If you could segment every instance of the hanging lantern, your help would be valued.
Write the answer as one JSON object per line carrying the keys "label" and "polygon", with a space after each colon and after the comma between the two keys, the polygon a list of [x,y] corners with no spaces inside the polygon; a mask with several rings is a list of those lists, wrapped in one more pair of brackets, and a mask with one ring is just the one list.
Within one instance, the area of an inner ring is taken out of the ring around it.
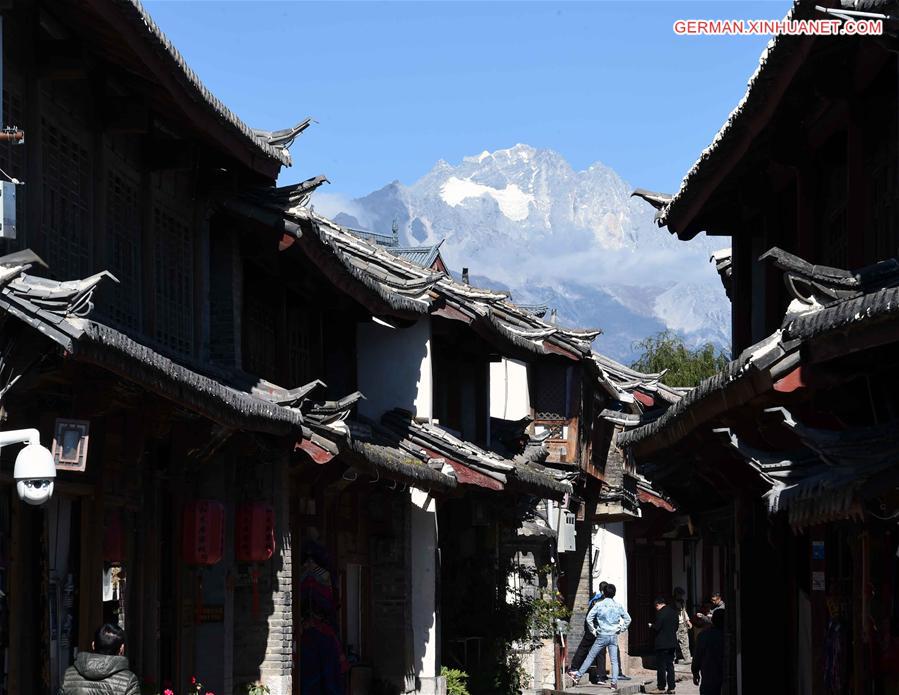
{"label": "hanging lantern", "polygon": [[124,527],[121,511],[112,511],[107,514],[104,531],[103,546],[103,558],[104,562],[112,564],[122,564],[125,560],[125,540]]}
{"label": "hanging lantern", "polygon": [[238,563],[259,563],[267,561],[273,556],[275,549],[275,537],[274,533],[275,519],[273,506],[263,503],[256,502],[242,504],[238,507],[236,517],[235,542],[235,553]]}
{"label": "hanging lantern", "polygon": [[[235,554],[238,562],[252,564],[261,563],[270,560],[275,551],[274,522],[274,511],[273,506],[260,502],[242,504],[237,508],[235,536]],[[254,566],[250,571],[253,595],[252,612],[253,618],[257,619],[260,613],[258,583],[260,574],[259,568]]]}
{"label": "hanging lantern", "polygon": [[225,512],[223,503],[212,500],[194,500],[185,504],[182,523],[182,549],[184,562],[189,565],[202,566],[213,566],[222,560],[224,547],[224,524]]}
{"label": "hanging lantern", "polygon": [[185,504],[182,519],[182,553],[185,564],[196,566],[195,624],[199,624],[202,620],[203,602],[202,569],[222,561],[224,546],[224,528],[225,512],[223,503],[212,500],[194,500]]}

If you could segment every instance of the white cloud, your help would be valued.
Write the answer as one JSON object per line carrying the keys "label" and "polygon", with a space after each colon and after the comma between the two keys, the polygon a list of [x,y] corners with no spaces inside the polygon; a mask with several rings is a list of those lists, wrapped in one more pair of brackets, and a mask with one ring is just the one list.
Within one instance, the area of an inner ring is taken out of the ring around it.
{"label": "white cloud", "polygon": [[312,199],[312,205],[317,213],[329,218],[333,218],[339,213],[343,212],[356,218],[363,227],[367,226],[371,220],[368,212],[351,198],[339,193],[318,190],[314,195]]}

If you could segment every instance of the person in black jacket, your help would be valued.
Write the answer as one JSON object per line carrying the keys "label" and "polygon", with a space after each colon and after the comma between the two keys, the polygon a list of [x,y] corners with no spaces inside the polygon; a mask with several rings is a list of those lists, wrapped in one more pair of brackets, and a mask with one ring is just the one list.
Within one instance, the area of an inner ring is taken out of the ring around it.
{"label": "person in black jacket", "polygon": [[725,615],[725,609],[711,611],[712,627],[702,632],[697,639],[692,669],[694,683],[700,686],[700,695],[721,695],[724,672],[724,655],[725,637],[724,633]]}
{"label": "person in black jacket", "polygon": [[678,611],[669,605],[663,597],[657,597],[654,602],[656,610],[655,620],[649,624],[654,633],[654,646],[657,670],[657,692],[675,693],[675,683],[674,660],[677,644]]}
{"label": "person in black jacket", "polygon": [[124,656],[125,646],[125,634],[120,626],[106,623],[96,631],[91,652],[81,652],[77,655],[74,665],[68,668],[65,673],[63,683],[59,691],[60,695],[140,695],[140,685],[137,676],[130,670],[128,659]]}

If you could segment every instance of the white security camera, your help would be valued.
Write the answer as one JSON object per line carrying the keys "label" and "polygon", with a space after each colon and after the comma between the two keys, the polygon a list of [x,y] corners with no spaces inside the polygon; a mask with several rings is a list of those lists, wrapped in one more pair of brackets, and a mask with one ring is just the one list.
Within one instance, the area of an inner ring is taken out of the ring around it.
{"label": "white security camera", "polygon": [[18,495],[23,502],[37,506],[44,504],[52,497],[56,472],[55,462],[52,453],[40,444],[39,432],[35,429],[24,429],[4,432],[0,432],[0,447],[16,443],[26,443],[25,447],[18,454],[15,462],[14,475]]}
{"label": "white security camera", "polygon": [[18,494],[21,500],[31,505],[41,505],[45,503],[52,497],[56,472],[54,459],[50,451],[39,444],[29,444],[22,449],[17,456],[14,471]]}

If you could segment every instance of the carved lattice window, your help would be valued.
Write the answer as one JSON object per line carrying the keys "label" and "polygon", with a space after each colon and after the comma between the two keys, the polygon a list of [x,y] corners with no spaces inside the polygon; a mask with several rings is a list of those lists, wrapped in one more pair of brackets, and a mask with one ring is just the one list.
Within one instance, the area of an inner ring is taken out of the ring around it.
{"label": "carved lattice window", "polygon": [[192,352],[194,311],[193,302],[193,242],[189,226],[182,220],[160,207],[155,207],[154,212],[155,240],[155,276],[156,324],[155,337],[161,344],[181,353],[188,354]]}
{"label": "carved lattice window", "polygon": [[847,194],[846,173],[845,167],[838,167],[825,174],[825,201],[823,215],[824,253],[825,263],[838,268],[848,268]]}
{"label": "carved lattice window", "polygon": [[817,190],[818,226],[817,245],[815,262],[839,268],[847,268],[849,255],[847,206],[848,194],[847,143],[845,134],[839,134],[822,146],[817,156],[817,169],[818,181]]}
{"label": "carved lattice window", "polygon": [[312,362],[313,331],[318,329],[317,323],[306,308],[301,306],[288,306],[287,335],[287,385],[291,388],[307,383],[312,380]]}
{"label": "carved lattice window", "polygon": [[113,322],[126,327],[137,327],[140,322],[140,304],[139,299],[140,281],[139,249],[141,228],[139,186],[137,180],[121,171],[111,170],[107,178],[107,201],[106,240],[107,266],[120,283],[112,290],[103,310]]}
{"label": "carved lattice window", "polygon": [[278,382],[278,354],[277,333],[278,317],[281,298],[277,292],[267,291],[260,277],[253,273],[247,273],[244,291],[243,334],[243,369],[249,373]]}
{"label": "carved lattice window", "polygon": [[890,137],[885,145],[876,147],[870,162],[870,173],[867,179],[871,182],[870,195],[870,222],[873,235],[873,258],[867,258],[868,262],[890,258],[899,257],[899,171],[897,171],[897,141],[895,137]]}
{"label": "carved lattice window", "polygon": [[534,371],[534,403],[536,420],[565,420],[568,416],[568,404],[567,371],[564,366],[552,364],[540,364]]}
{"label": "carved lattice window", "polygon": [[65,280],[81,278],[88,274],[89,265],[91,177],[91,164],[88,152],[73,134],[47,121],[42,121],[43,180],[41,232],[37,250],[49,264],[51,273],[57,278]]}

